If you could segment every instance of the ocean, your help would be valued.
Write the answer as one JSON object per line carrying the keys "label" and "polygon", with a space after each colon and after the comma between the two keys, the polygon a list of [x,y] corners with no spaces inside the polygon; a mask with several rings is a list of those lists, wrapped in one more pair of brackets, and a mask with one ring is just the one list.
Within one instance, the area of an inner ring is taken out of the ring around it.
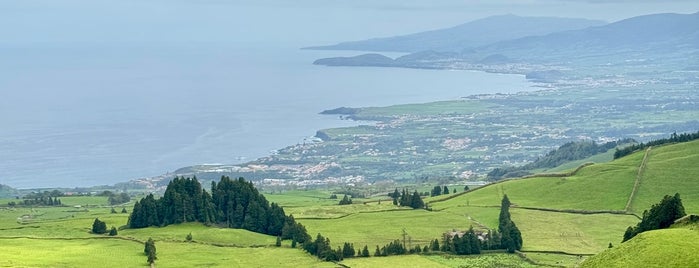
{"label": "ocean", "polygon": [[[356,55],[360,52],[312,51],[299,48],[391,32],[394,24],[381,25],[365,32],[352,32],[347,24],[353,14],[380,25],[383,12],[389,17],[411,16],[415,10],[351,9],[337,21],[320,22],[315,20],[332,17],[338,6],[304,9],[291,6],[221,4],[214,6],[188,8],[190,2],[180,2],[172,7],[165,2],[105,1],[111,9],[81,1],[64,1],[75,6],[59,5],[47,0],[47,6],[16,3],[15,9],[3,9],[9,14],[21,13],[12,18],[3,17],[19,26],[0,43],[0,183],[19,188],[92,186],[112,184],[138,178],[160,175],[191,164],[240,163],[268,155],[271,151],[301,142],[319,129],[360,124],[333,116],[318,115],[321,111],[342,106],[360,107],[453,100],[473,94],[517,92],[535,90],[523,76],[479,72],[360,67],[327,67],[311,65],[316,58],[343,55]],[[458,19],[451,11],[433,10],[430,16],[437,14],[453,15],[432,23],[449,23]],[[74,12],[71,7],[84,11],[104,11],[61,17],[55,14]],[[123,13],[134,6],[142,9],[134,14]],[[334,26],[349,33],[330,31]],[[417,31],[434,25],[412,28]],[[270,26],[269,19],[280,23]]]}

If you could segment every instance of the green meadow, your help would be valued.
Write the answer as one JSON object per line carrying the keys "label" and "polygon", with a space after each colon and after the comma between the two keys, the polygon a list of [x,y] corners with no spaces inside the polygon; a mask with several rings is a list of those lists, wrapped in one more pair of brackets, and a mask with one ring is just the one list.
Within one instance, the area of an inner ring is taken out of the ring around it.
{"label": "green meadow", "polygon": [[[650,152],[645,167],[638,176],[645,152],[639,152],[615,161],[590,165],[567,177],[536,177],[503,181],[461,194],[464,186],[455,186],[459,193],[425,199],[431,210],[414,210],[394,206],[389,200],[355,199],[355,204],[339,206],[329,190],[287,191],[266,194],[268,199],[279,204],[305,226],[312,237],[319,233],[330,239],[334,248],[346,242],[354,244],[355,250],[367,246],[372,255],[376,247],[404,237],[410,246],[424,246],[447,231],[473,228],[483,230],[497,228],[500,200],[506,193],[514,205],[510,210],[513,220],[521,230],[524,242],[522,250],[527,259],[513,254],[490,253],[477,256],[418,255],[345,259],[342,264],[351,267],[380,267],[397,266],[420,267],[533,267],[537,264],[574,267],[584,262],[585,267],[608,267],[610,261],[632,266],[636,263],[626,257],[632,249],[647,252],[649,264],[657,252],[668,254],[667,261],[657,257],[659,263],[672,263],[673,254],[690,254],[676,248],[681,247],[696,251],[695,245],[683,244],[684,238],[698,239],[696,230],[692,227],[650,232],[623,244],[619,243],[626,228],[639,222],[637,215],[667,194],[680,193],[687,213],[699,213],[699,167],[695,166],[699,159],[699,141],[653,148]],[[275,247],[275,237],[237,229],[222,228],[195,223],[138,229],[123,229],[129,214],[111,213],[105,197],[62,197],[63,207],[0,207],[0,240],[4,250],[0,252],[0,266],[19,267],[89,267],[107,264],[128,267],[147,266],[142,243],[149,238],[155,239],[158,252],[157,265],[163,267],[337,267],[334,263],[323,262],[284,241],[281,247]],[[95,217],[120,230],[116,237],[90,234],[91,226]],[[631,210],[623,212],[632,193],[638,177],[638,188],[631,200]],[[420,191],[429,191],[432,186],[420,185]],[[192,241],[186,241],[187,234],[192,234]],[[587,256],[602,253],[585,261]],[[610,242],[615,249],[606,250]],[[115,206],[116,211],[120,213],[122,206]],[[657,242],[643,244],[644,240]]]}

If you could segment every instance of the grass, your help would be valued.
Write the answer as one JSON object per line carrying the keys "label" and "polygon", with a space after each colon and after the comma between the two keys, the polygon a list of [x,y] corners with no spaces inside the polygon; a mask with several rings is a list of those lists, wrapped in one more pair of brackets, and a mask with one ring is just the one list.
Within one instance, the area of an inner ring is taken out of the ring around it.
{"label": "grass", "polygon": [[398,211],[391,211],[353,214],[346,217],[335,219],[303,219],[299,220],[307,229],[309,234],[314,237],[319,232],[330,239],[334,247],[346,242],[354,243],[356,249],[366,245],[373,250],[376,245],[382,246],[396,239],[401,239],[404,228],[411,238],[412,245],[428,245],[430,240],[441,237],[444,232],[454,229],[464,230],[475,224],[464,216],[441,212],[431,212],[424,210],[402,210]]}
{"label": "grass", "polygon": [[144,241],[151,237],[156,240],[165,241],[173,241],[184,242],[187,234],[192,233],[193,241],[208,244],[224,245],[240,247],[261,246],[270,246],[274,245],[276,238],[272,236],[257,233],[241,229],[237,229],[209,227],[199,223],[184,223],[186,224],[171,225],[164,227],[154,227],[138,229],[128,229],[122,230],[119,234],[123,236],[133,237],[139,240]]}
{"label": "grass", "polygon": [[635,198],[632,203],[632,210],[640,214],[644,210],[649,209],[651,205],[660,201],[664,195],[672,195],[678,192],[681,196],[685,209],[687,213],[699,213],[699,165],[699,141],[691,142],[653,148],[650,153],[646,169],[643,175]]}
{"label": "grass", "polygon": [[681,228],[656,230],[642,233],[630,240],[589,258],[580,267],[689,267],[699,267],[699,260],[696,256],[696,252],[699,251],[699,243],[695,243],[699,238],[699,231]]}
{"label": "grass", "polygon": [[576,254],[593,254],[606,249],[609,243],[618,244],[621,240],[624,232],[628,226],[636,224],[638,220],[635,216],[625,215],[597,214],[588,215],[515,209],[511,209],[512,220],[516,223],[522,233],[523,241],[523,250],[546,251],[561,251]]}
{"label": "grass", "polygon": [[539,267],[526,262],[516,255],[506,254],[486,254],[488,255],[470,256],[431,255],[418,255],[398,256],[359,258],[346,259],[341,263],[353,268],[372,267],[436,267],[505,267],[518,268]]}
{"label": "grass", "polygon": [[384,116],[407,115],[418,115],[422,116],[431,115],[462,114],[469,114],[483,111],[495,105],[481,101],[469,100],[461,100],[459,101],[445,101],[422,104],[412,104],[396,105],[385,107],[376,107],[364,108],[359,112],[358,116]]}
{"label": "grass", "polygon": [[[3,249],[0,253],[0,266],[15,267],[100,267],[104,266],[137,267],[147,267],[146,257],[143,253],[143,244],[132,241],[117,239],[87,239],[69,240],[47,239],[32,239],[21,238],[17,239],[0,239],[3,245]],[[166,267],[320,267],[336,267],[332,263],[322,262],[298,249],[268,247],[270,248],[247,248],[219,247],[190,243],[178,243],[159,241],[155,240],[158,254],[157,266]]]}

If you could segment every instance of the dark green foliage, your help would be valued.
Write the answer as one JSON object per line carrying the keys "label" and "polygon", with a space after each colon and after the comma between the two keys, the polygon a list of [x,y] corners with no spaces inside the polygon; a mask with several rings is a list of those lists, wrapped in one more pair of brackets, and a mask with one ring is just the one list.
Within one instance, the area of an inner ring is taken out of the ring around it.
{"label": "dark green foliage", "polygon": [[275,246],[280,247],[282,243],[282,241],[281,236],[277,236],[275,244]]}
{"label": "dark green foliage", "polygon": [[328,198],[333,199],[338,199],[337,195],[335,194],[330,194],[332,195]]}
{"label": "dark green foliage", "polygon": [[326,261],[338,261],[342,260],[343,256],[343,250],[339,248],[337,250],[333,250],[330,246],[330,240],[324,237],[319,233],[314,241],[306,243],[305,242],[303,246],[304,250],[311,254],[316,256],[320,259]]}
{"label": "dark green foliage", "polygon": [[[400,240],[395,240],[382,247],[379,252],[380,254],[379,256],[400,255],[407,254],[408,252],[403,244]],[[377,245],[377,249],[378,251],[378,247]]]}
{"label": "dark green foliage", "polygon": [[339,201],[339,205],[345,205],[352,204],[352,199],[347,196],[348,195],[344,195],[343,199]]}
{"label": "dark green foliage", "polygon": [[506,249],[508,252],[513,253],[517,250],[521,249],[523,241],[522,240],[521,233],[515,224],[510,217],[509,208],[511,204],[506,194],[501,201],[501,209],[499,217],[499,224],[498,231],[500,232],[501,248]]}
{"label": "dark green foliage", "polygon": [[442,194],[442,188],[439,186],[434,186],[434,187],[431,192],[431,196],[437,196]]}
{"label": "dark green foliage", "polygon": [[193,237],[190,231],[186,237],[186,241],[191,242],[193,239]]}
{"label": "dark green foliage", "polygon": [[544,156],[526,165],[518,167],[512,167],[496,168],[487,174],[487,180],[494,181],[506,178],[526,176],[531,174],[529,170],[544,168],[553,168],[561,165],[567,162],[583,159],[597,154],[605,152],[618,146],[619,145],[632,142],[634,140],[626,139],[602,144],[598,144],[593,141],[588,141],[570,142],[560,146],[559,148],[549,152]]}
{"label": "dark green foliage", "polygon": [[[110,205],[114,205],[126,203],[130,201],[131,199],[130,195],[127,193],[123,193],[117,194],[109,192],[111,193],[107,196],[109,196],[108,201]],[[107,192],[109,191],[104,191]]]}
{"label": "dark green foliage", "polygon": [[361,257],[367,257],[371,256],[369,254],[368,246],[366,245],[365,245],[361,252]]}
{"label": "dark green foliage", "polygon": [[346,242],[343,245],[342,250],[342,254],[343,258],[349,258],[354,257],[355,254],[354,245]]}
{"label": "dark green foliage", "polygon": [[125,213],[123,214],[128,213],[126,209],[125,208],[124,206],[121,211],[121,213]]}
{"label": "dark green foliage", "polygon": [[111,212],[109,213],[116,214],[117,212],[113,206],[111,209]]}
{"label": "dark green foliage", "polygon": [[112,227],[110,230],[108,235],[111,236],[116,236],[118,233],[117,229],[113,226]]}
{"label": "dark green foliage", "polygon": [[468,185],[465,185],[464,187],[464,191],[469,191],[469,189]]}
{"label": "dark green foliage", "polygon": [[374,254],[375,257],[382,256],[381,250],[380,249],[378,245],[377,244]]}
{"label": "dark green foliage", "polygon": [[24,196],[22,201],[18,203],[15,203],[15,205],[32,206],[60,206],[62,205],[61,201],[58,197],[65,195],[56,189],[52,191],[47,191],[36,193],[33,192]]}
{"label": "dark green foliage", "polygon": [[613,248],[613,244],[610,242],[608,246],[608,248]]}
{"label": "dark green foliage", "polygon": [[445,185],[443,188],[443,189],[442,193],[445,194],[449,194],[450,192],[447,186]]}
{"label": "dark green foliage", "polygon": [[255,232],[278,236],[284,239],[292,239],[302,243],[309,239],[304,227],[285,215],[283,208],[274,203],[270,204],[263,195],[259,193],[252,183],[240,178],[236,180],[223,176],[219,182],[212,183],[211,194],[204,190],[195,178],[175,178],[168,185],[162,198],[156,200],[151,193],[135,203],[127,225],[131,228],[141,228],[151,226],[163,226],[187,222],[217,223],[232,228],[242,228]]}
{"label": "dark green foliage", "polygon": [[433,251],[438,251],[440,250],[440,246],[439,241],[440,240],[436,239],[432,241],[431,241],[430,245],[430,249]]}
{"label": "dark green foliage", "polygon": [[153,264],[157,258],[157,254],[154,240],[150,237],[146,243],[145,242],[144,252],[147,257],[147,261],[149,264]]}
{"label": "dark green foliage", "polygon": [[667,228],[674,223],[675,220],[686,215],[679,193],[677,193],[673,196],[665,195],[660,203],[652,205],[651,209],[644,211],[642,219],[635,227],[629,226],[624,234],[622,242],[624,242],[634,237],[638,234],[647,231]]}
{"label": "dark green foliage", "polygon": [[97,234],[102,234],[107,233],[107,227],[105,222],[101,221],[97,218],[96,218],[93,223],[92,228],[92,233]]}
{"label": "dark green foliage", "polygon": [[643,150],[651,146],[656,146],[665,144],[674,143],[686,142],[695,140],[699,139],[699,131],[695,133],[687,133],[679,134],[675,133],[671,134],[670,138],[654,140],[647,143],[641,143],[628,146],[621,149],[617,149],[614,155],[614,159],[620,158],[627,155],[637,151]]}

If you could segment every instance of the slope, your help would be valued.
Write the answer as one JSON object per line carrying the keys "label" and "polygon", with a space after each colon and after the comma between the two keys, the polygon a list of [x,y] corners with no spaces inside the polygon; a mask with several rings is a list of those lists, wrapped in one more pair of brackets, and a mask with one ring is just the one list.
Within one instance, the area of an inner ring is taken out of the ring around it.
{"label": "slope", "polygon": [[591,257],[583,263],[581,267],[699,267],[699,259],[695,257],[697,251],[699,251],[699,243],[695,243],[699,238],[699,231],[687,228],[675,228],[650,231],[642,233],[630,240],[613,248],[604,251],[595,256]]}

